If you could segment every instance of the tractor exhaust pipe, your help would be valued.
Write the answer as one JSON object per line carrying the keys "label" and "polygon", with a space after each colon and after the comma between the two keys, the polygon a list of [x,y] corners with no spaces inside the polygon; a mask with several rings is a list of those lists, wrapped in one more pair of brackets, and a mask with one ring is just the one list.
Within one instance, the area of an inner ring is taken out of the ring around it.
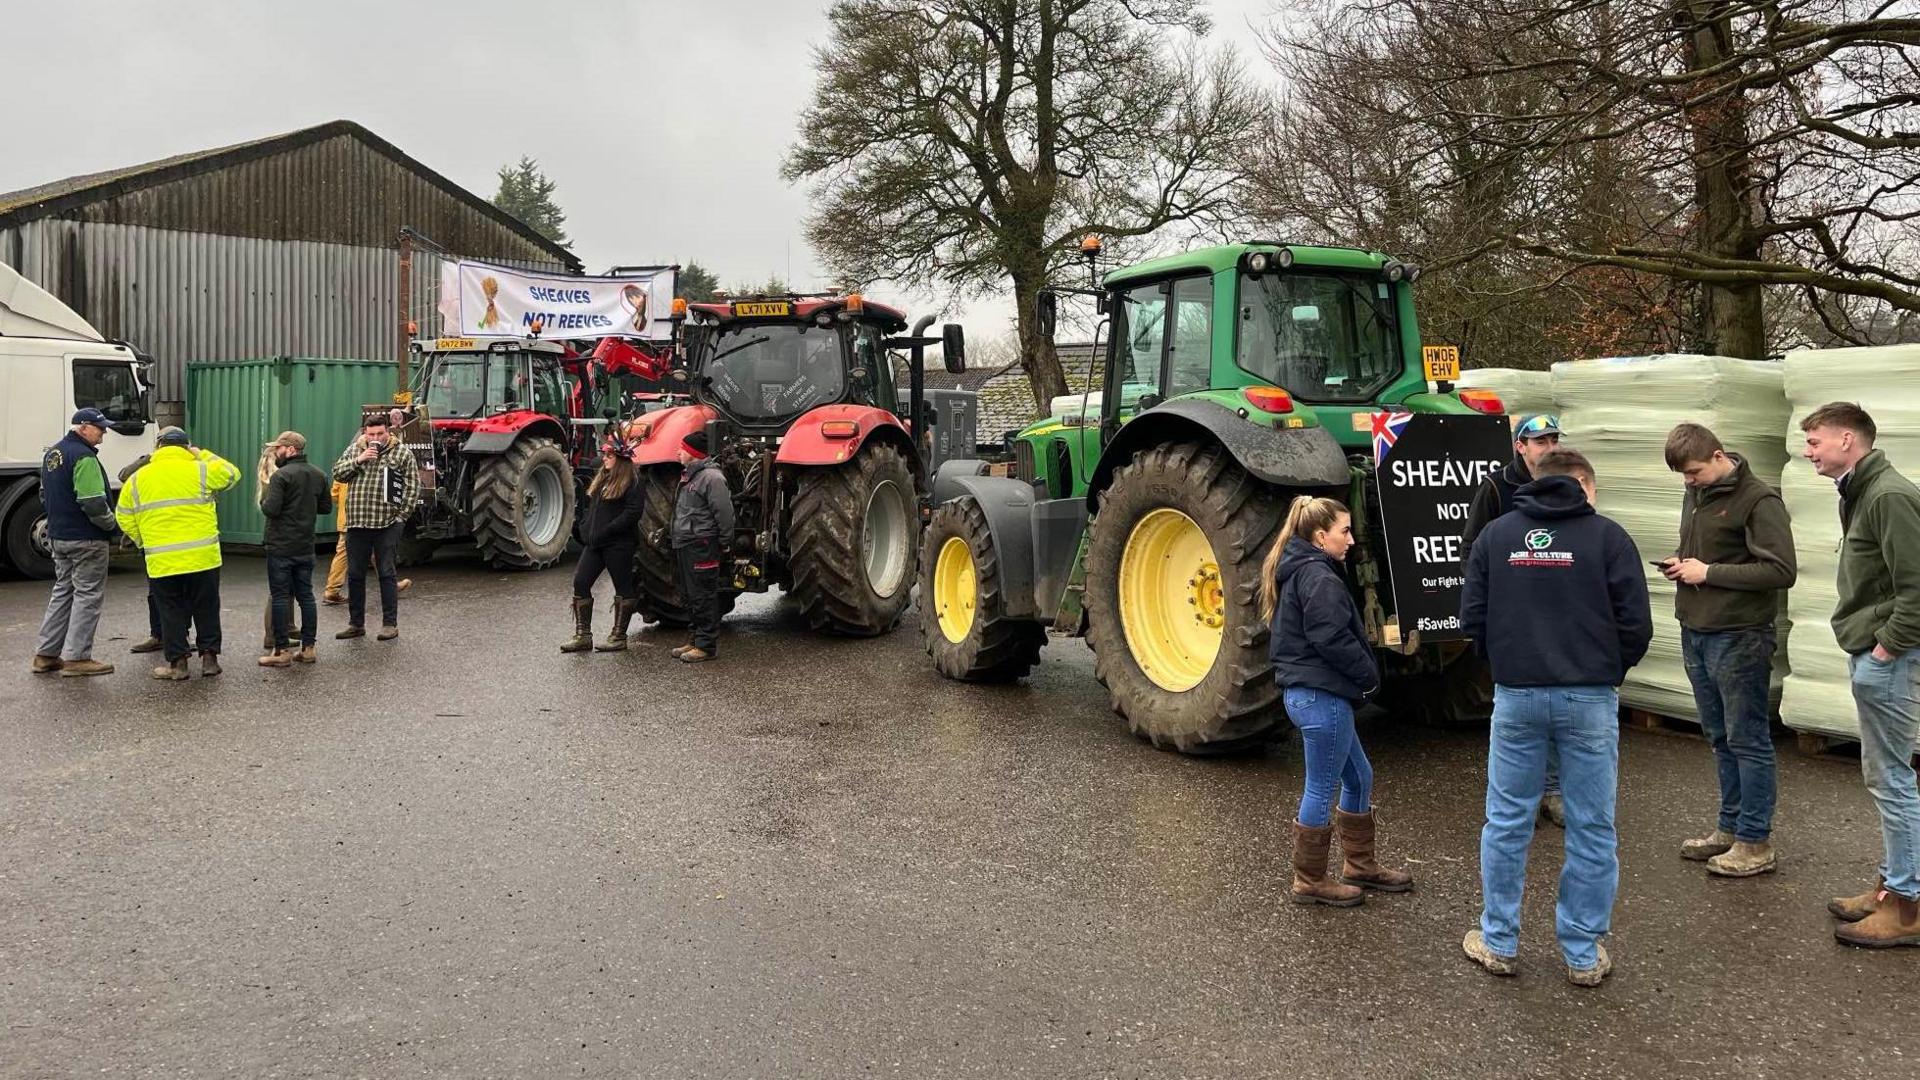
{"label": "tractor exhaust pipe", "polygon": [[935,315],[928,314],[923,316],[913,325],[911,335],[915,342],[911,349],[911,362],[909,372],[909,424],[915,445],[922,447],[921,462],[931,460],[933,446],[930,434],[925,423],[924,348],[925,333],[935,320]]}

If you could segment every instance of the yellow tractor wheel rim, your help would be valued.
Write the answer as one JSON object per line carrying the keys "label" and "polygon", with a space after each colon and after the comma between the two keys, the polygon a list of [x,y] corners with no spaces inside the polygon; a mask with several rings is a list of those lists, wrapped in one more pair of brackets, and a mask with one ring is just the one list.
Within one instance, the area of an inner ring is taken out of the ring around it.
{"label": "yellow tractor wheel rim", "polygon": [[966,641],[973,626],[977,602],[977,581],[969,544],[961,537],[949,537],[942,546],[936,560],[934,578],[934,602],[936,615],[942,634],[949,641],[957,644]]}
{"label": "yellow tractor wheel rim", "polygon": [[1135,525],[1125,544],[1119,564],[1118,597],[1122,627],[1133,658],[1152,682],[1169,692],[1184,693],[1199,684],[1211,670],[1222,648],[1226,606],[1219,564],[1205,534],[1193,520],[1180,511],[1164,507],[1151,511]]}

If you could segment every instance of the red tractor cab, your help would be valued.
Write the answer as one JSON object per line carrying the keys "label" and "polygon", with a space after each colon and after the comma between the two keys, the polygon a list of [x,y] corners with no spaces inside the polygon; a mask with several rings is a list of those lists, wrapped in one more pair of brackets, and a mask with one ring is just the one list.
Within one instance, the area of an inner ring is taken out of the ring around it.
{"label": "red tractor cab", "polygon": [[501,568],[536,569],[551,565],[563,555],[574,526],[578,499],[598,462],[598,434],[610,420],[596,414],[598,393],[590,373],[560,344],[533,339],[443,338],[414,341],[413,429],[422,428],[423,508],[409,524],[404,549],[411,560],[423,558],[440,542],[470,538],[490,564]]}
{"label": "red tractor cab", "polygon": [[[911,334],[902,311],[848,294],[759,296],[690,305],[683,328],[684,362],[671,376],[690,403],[654,411],[628,423],[649,488],[637,562],[640,613],[649,620],[678,626],[687,621],[671,550],[670,525],[680,471],[677,454],[683,438],[706,429],[712,456],[726,475],[736,506],[736,534],[722,539],[732,553],[731,573],[724,575],[723,606],[740,592],[760,592],[776,585],[794,595],[812,628],[856,637],[883,633],[894,625],[908,604],[916,568],[919,534],[930,486],[923,446],[928,425],[921,382],[923,348],[939,343],[948,370],[964,370],[964,337],[960,327],[949,324],[940,339],[919,336],[933,320],[923,318]],[[891,349],[911,350],[907,388],[897,385]]]}

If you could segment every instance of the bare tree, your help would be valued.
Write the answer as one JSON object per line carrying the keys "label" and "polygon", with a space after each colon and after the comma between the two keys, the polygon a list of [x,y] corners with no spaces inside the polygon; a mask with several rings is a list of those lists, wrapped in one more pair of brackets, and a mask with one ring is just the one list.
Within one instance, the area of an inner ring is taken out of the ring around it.
{"label": "bare tree", "polygon": [[[1768,326],[1797,305],[1839,340],[1874,340],[1920,309],[1920,258],[1914,229],[1920,214],[1920,75],[1911,46],[1920,40],[1915,0],[1358,0],[1306,0],[1269,45],[1285,72],[1306,74],[1287,106],[1286,124],[1323,123],[1326,115],[1355,115],[1360,136],[1391,148],[1395,161],[1364,171],[1374,188],[1391,179],[1406,190],[1395,222],[1413,230],[1407,249],[1439,251],[1439,263],[1494,282],[1513,274],[1516,294],[1551,286],[1561,299],[1585,293],[1596,311],[1630,314],[1637,295],[1690,347],[1759,358],[1803,326]],[[1296,190],[1269,192],[1268,214],[1302,214]],[[1337,190],[1344,179],[1307,158],[1310,178]],[[1333,77],[1345,70],[1376,84],[1358,91]],[[1628,327],[1627,338],[1661,337],[1661,326]],[[1794,294],[1792,305],[1768,300],[1767,289]]]}
{"label": "bare tree", "polygon": [[786,178],[817,183],[816,208],[807,229],[814,246],[837,272],[854,280],[893,279],[911,287],[944,286],[972,295],[1011,284],[1023,359],[1038,404],[1066,391],[1059,358],[1032,318],[1035,296],[1066,271],[1083,237],[1097,235],[1118,255],[1169,224],[1210,225],[1234,214],[1238,166],[1265,108],[1230,54],[1206,55],[1196,42],[1209,28],[1196,0],[837,0],[830,8],[831,38],[814,53],[818,84],[785,167]]}

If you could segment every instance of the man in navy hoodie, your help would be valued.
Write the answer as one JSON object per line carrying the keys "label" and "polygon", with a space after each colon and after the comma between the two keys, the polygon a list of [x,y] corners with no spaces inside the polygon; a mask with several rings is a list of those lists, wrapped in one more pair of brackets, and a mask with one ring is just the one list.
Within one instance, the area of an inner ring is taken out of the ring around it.
{"label": "man in navy hoodie", "polygon": [[1462,604],[1463,629],[1490,661],[1495,683],[1484,828],[1481,840],[1483,903],[1482,923],[1462,943],[1467,956],[1496,975],[1514,974],[1526,864],[1550,746],[1559,756],[1566,819],[1565,856],[1556,909],[1556,932],[1572,983],[1597,986],[1613,967],[1600,939],[1608,932],[1619,877],[1614,816],[1617,787],[1618,686],[1648,648],[1652,630],[1649,599],[1640,555],[1624,528],[1593,510],[1595,473],[1584,455],[1562,447],[1546,455],[1516,496],[1514,509],[1484,530],[1469,554]]}

